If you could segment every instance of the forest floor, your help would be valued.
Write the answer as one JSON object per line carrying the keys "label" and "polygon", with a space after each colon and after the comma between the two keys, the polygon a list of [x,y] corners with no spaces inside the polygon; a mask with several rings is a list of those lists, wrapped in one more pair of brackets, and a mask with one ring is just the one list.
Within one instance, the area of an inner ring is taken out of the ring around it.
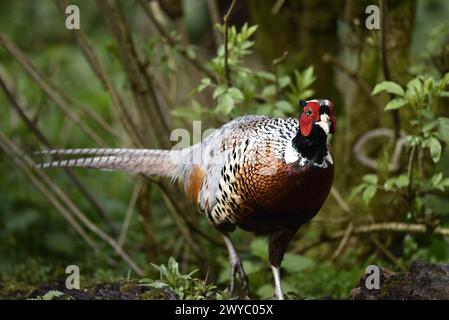
{"label": "forest floor", "polygon": [[[396,300],[419,299],[449,299],[449,264],[436,264],[423,261],[414,261],[406,272],[393,272],[385,268],[379,268],[380,282],[379,289],[367,289],[366,282],[368,275],[363,276],[356,287],[349,294],[348,299],[365,300],[392,299]],[[20,299],[49,300],[53,299],[74,300],[175,300],[179,299],[174,291],[169,288],[163,288],[159,289],[141,285],[138,281],[124,280],[107,283],[97,283],[80,290],[66,289],[64,280],[46,283],[36,287],[32,287],[17,283],[11,283],[0,279],[0,299]]]}

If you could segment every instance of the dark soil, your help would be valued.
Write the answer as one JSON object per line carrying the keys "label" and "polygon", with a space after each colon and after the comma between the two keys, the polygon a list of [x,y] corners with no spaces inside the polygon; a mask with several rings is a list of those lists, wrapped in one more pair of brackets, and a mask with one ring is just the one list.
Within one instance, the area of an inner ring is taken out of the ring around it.
{"label": "dark soil", "polygon": [[365,281],[368,275],[361,278],[359,282],[359,286],[352,290],[349,299],[362,300],[412,300],[449,299],[449,264],[434,264],[423,261],[415,261],[410,266],[408,272],[399,273],[393,272],[385,268],[380,268],[380,289],[366,289]]}
{"label": "dark soil", "polygon": [[[394,272],[384,268],[380,267],[380,289],[367,289],[365,283],[367,275],[363,276],[359,281],[357,287],[352,290],[349,299],[356,300],[377,300],[388,299],[393,300],[426,299],[449,299],[449,264],[437,264],[421,261],[416,261],[411,264],[407,272]],[[178,296],[169,288],[158,289],[141,285],[136,281],[122,280],[108,283],[104,282],[85,287],[80,290],[70,290],[65,287],[65,281],[56,281],[43,284],[37,287],[33,287],[14,282],[8,282],[0,279],[0,299],[42,299],[49,291],[58,291],[64,294],[52,298],[55,299],[66,300],[70,299],[81,300],[177,300]]]}
{"label": "dark soil", "polygon": [[15,284],[0,282],[0,299],[37,299],[41,298],[47,293],[51,291],[58,291],[64,294],[53,298],[57,300],[144,300],[177,300],[178,296],[169,288],[156,289],[146,286],[139,285],[137,281],[120,281],[112,283],[99,283],[89,287],[80,290],[68,289],[65,286],[65,281],[56,281],[41,285],[35,289],[27,288],[20,288]]}

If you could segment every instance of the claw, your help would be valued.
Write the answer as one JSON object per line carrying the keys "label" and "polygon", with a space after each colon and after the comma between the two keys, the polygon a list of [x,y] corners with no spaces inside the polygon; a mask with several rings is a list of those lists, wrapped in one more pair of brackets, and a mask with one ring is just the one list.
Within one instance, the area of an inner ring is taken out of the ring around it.
{"label": "claw", "polygon": [[230,262],[231,269],[230,286],[229,290],[232,296],[233,294],[234,296],[236,279],[238,272],[241,282],[243,291],[246,297],[249,298],[250,291],[249,288],[249,282],[248,277],[245,272],[241,261],[237,254],[233,245],[228,235],[223,233],[223,238],[225,243],[228,250]]}
{"label": "claw", "polygon": [[242,286],[243,292],[247,298],[250,294],[249,284],[249,280],[247,275],[244,270],[243,265],[240,260],[240,259],[231,262],[231,272],[230,287],[230,291],[233,296],[235,292],[235,286],[237,275],[238,273]]}

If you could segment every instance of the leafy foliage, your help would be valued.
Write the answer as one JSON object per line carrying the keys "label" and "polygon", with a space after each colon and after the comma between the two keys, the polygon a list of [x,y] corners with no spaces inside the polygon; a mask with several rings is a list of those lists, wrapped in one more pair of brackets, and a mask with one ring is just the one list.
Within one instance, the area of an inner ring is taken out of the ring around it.
{"label": "leafy foliage", "polygon": [[[448,129],[449,117],[436,117],[434,111],[440,99],[449,96],[449,72],[439,80],[431,76],[419,76],[409,81],[405,88],[394,82],[386,81],[377,84],[373,90],[373,95],[386,92],[394,96],[385,107],[386,111],[395,110],[407,107],[411,113],[409,133],[404,136],[404,145],[409,151],[408,171],[395,176],[387,177],[382,181],[378,175],[372,174],[364,175],[362,183],[353,189],[352,198],[361,193],[365,204],[369,203],[379,190],[399,196],[408,202],[408,218],[420,221],[424,218],[427,223],[431,223],[435,219],[432,215],[433,209],[430,202],[425,200],[429,195],[440,192],[444,193],[449,187],[449,177],[444,177],[443,172],[432,170],[427,179],[423,175],[423,165],[421,162],[419,170],[415,170],[417,155],[427,151],[433,163],[439,163],[442,153],[442,144],[449,144],[449,133]],[[412,179],[417,174],[419,178]]]}
{"label": "leafy foliage", "polygon": [[216,286],[211,284],[207,284],[205,280],[191,277],[199,270],[195,270],[187,274],[182,274],[179,270],[179,266],[175,259],[171,257],[168,262],[167,267],[163,264],[159,266],[152,264],[152,266],[160,272],[160,279],[156,280],[146,279],[141,279],[141,284],[155,288],[162,288],[167,287],[173,290],[177,294],[180,299],[185,300],[223,299],[229,299],[230,297],[228,293],[221,293],[216,290]]}

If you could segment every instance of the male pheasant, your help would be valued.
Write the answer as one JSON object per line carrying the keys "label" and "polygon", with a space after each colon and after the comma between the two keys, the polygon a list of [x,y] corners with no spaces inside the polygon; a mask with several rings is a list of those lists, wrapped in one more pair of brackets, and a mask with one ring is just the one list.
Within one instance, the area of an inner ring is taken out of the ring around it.
{"label": "male pheasant", "polygon": [[320,100],[300,101],[300,106],[304,108],[299,118],[275,118],[264,116],[246,116],[240,117],[224,125],[206,138],[202,142],[181,150],[115,149],[61,149],[42,151],[43,154],[78,155],[88,155],[92,157],[54,161],[42,164],[40,168],[61,167],[83,167],[101,169],[123,170],[128,172],[170,177],[182,183],[185,192],[195,203],[201,212],[205,213],[209,221],[223,236],[229,255],[231,266],[231,279],[230,290],[234,292],[236,276],[239,274],[245,293],[249,292],[248,279],[228,234],[238,226],[244,230],[268,236],[269,246],[269,260],[273,273],[277,298],[283,300],[279,269],[286,249],[292,238],[301,226],[315,216],[322,206],[330,191],[334,173],[334,166],[327,142],[327,134],[335,132],[336,121],[332,102],[328,100]]}

